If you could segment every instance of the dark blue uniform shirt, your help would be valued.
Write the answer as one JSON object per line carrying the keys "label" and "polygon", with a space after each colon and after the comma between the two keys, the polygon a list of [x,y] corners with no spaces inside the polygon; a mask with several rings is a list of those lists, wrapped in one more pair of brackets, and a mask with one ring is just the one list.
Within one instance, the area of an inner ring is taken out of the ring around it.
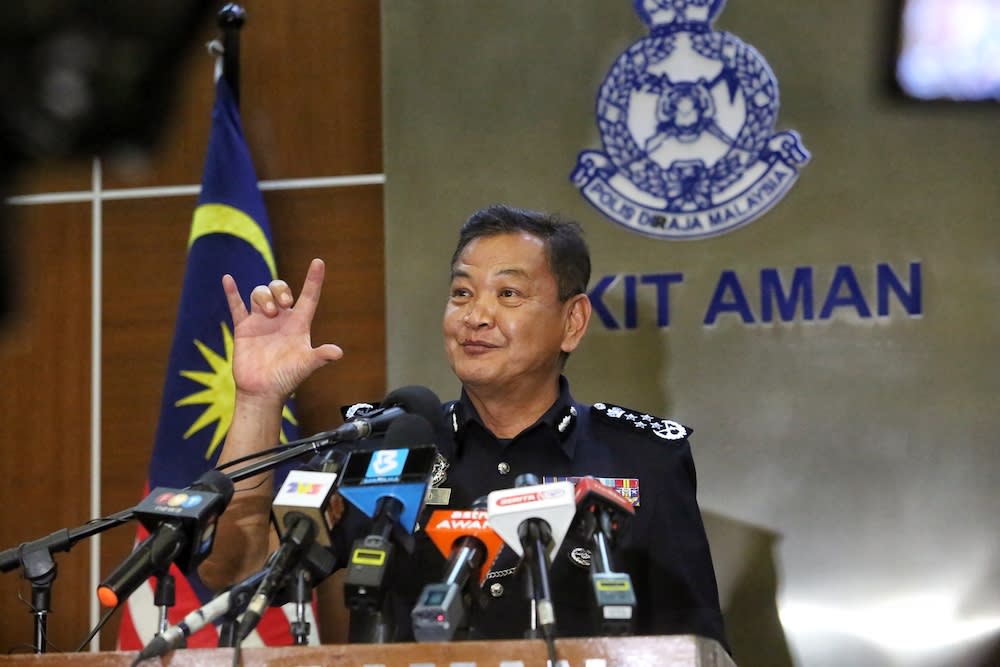
{"label": "dark blue uniform shirt", "polygon": [[[560,397],[535,424],[509,441],[499,440],[485,428],[467,395],[444,406],[447,421],[436,445],[447,463],[443,480],[437,479],[434,485],[451,490],[447,508],[466,509],[493,490],[512,487],[517,476],[528,472],[542,478],[598,477],[637,481],[638,495],[634,518],[611,554],[614,570],[629,573],[637,599],[635,634],[642,635],[695,634],[726,643],[713,565],[696,496],[696,475],[686,427],[669,420],[605,404],[585,405],[572,400],[565,377],[560,379]],[[524,637],[529,624],[529,606],[514,552],[505,546],[484,583],[486,607],[471,614],[468,639],[511,639]],[[587,566],[572,556],[585,546],[570,534],[552,560],[551,583],[556,620],[556,637],[597,635],[592,615]],[[412,640],[409,613],[424,584],[440,581],[445,561],[426,535],[418,531],[414,555],[400,562],[392,579],[396,598],[396,640]],[[431,511],[445,506],[428,506],[420,519],[425,520]]]}

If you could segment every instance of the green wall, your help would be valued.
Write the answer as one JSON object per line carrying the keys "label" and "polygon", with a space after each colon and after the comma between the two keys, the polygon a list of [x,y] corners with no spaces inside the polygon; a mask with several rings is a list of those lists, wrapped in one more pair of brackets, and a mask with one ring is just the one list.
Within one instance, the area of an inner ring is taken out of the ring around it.
{"label": "green wall", "polygon": [[[610,221],[586,202],[568,180],[579,151],[602,148],[593,110],[599,86],[619,54],[648,32],[628,2],[604,0],[390,0],[382,3],[389,385],[424,383],[446,398],[458,392],[441,350],[440,319],[448,288],[447,265],[460,224],[472,210],[497,201],[560,212],[582,223],[593,251],[595,279],[619,275],[602,300],[623,322],[626,275],[683,274],[670,289],[670,326],[657,327],[655,289],[637,288],[635,329],[610,330],[597,321],[567,368],[577,399],[605,400],[672,417],[693,427],[702,506],[708,521],[730,633],[740,665],[931,664],[944,656],[950,664],[980,664],[1000,640],[1000,494],[996,493],[999,365],[994,349],[1000,327],[999,192],[997,181],[1000,111],[996,105],[921,104],[897,98],[888,85],[895,4],[861,0],[815,3],[730,0],[714,27],[734,34],[760,51],[780,81],[781,104],[776,130],[796,129],[813,158],[785,199],[754,223],[713,239],[677,242],[641,236]],[[849,271],[874,312],[880,263],[913,292],[911,264],[921,280],[919,317],[890,293],[888,314],[865,316],[844,305],[821,320],[819,309],[835,277]],[[787,281],[800,267],[812,270],[816,316],[761,322],[759,271],[773,268]],[[732,312],[703,323],[721,276],[734,276],[754,312],[752,324]]]}

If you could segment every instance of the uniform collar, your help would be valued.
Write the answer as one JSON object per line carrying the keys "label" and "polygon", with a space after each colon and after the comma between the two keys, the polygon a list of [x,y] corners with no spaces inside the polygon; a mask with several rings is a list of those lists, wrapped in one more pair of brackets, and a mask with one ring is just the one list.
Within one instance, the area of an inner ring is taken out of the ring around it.
{"label": "uniform collar", "polygon": [[[511,443],[540,429],[551,435],[552,442],[558,445],[570,459],[574,457],[577,439],[576,426],[580,410],[570,393],[568,382],[564,376],[559,377],[559,394],[555,402],[539,419],[511,441]],[[496,438],[483,423],[464,388],[459,399],[448,407],[448,416],[457,446],[457,452],[460,456],[470,428],[478,429]]]}

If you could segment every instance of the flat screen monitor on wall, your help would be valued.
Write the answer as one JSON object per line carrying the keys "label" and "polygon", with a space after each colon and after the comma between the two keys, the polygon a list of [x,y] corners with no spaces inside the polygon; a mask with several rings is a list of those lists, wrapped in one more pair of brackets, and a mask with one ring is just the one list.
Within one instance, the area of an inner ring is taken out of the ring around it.
{"label": "flat screen monitor on wall", "polygon": [[898,48],[895,60],[895,78],[900,91],[906,96],[918,99],[968,101],[1000,100],[1000,0],[901,0],[900,5]]}

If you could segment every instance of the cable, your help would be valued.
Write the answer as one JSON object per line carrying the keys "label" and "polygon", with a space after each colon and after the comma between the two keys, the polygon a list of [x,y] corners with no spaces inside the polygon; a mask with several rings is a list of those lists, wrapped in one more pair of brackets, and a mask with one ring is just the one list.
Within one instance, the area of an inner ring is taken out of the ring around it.
{"label": "cable", "polygon": [[[34,614],[36,610],[32,603],[25,599],[19,587],[16,592],[18,600],[28,609],[30,613]],[[29,652],[36,653],[36,646],[28,644],[18,644],[11,647],[7,652],[8,655],[14,654],[19,647],[27,648]],[[42,638],[45,647],[49,648],[58,653],[60,650],[54,643],[49,640],[47,629]]]}
{"label": "cable", "polygon": [[76,648],[74,652],[82,652],[90,643],[93,639],[100,631],[114,613],[119,609],[120,609],[124,601],[124,599],[122,602],[105,612],[105,613],[81,644]]}
{"label": "cable", "polygon": [[305,442],[305,439],[301,441],[295,441],[286,445],[277,446],[258,452],[246,455],[230,461],[216,467],[216,470],[221,471],[239,464],[265,457],[274,454],[278,454],[283,452]]}

